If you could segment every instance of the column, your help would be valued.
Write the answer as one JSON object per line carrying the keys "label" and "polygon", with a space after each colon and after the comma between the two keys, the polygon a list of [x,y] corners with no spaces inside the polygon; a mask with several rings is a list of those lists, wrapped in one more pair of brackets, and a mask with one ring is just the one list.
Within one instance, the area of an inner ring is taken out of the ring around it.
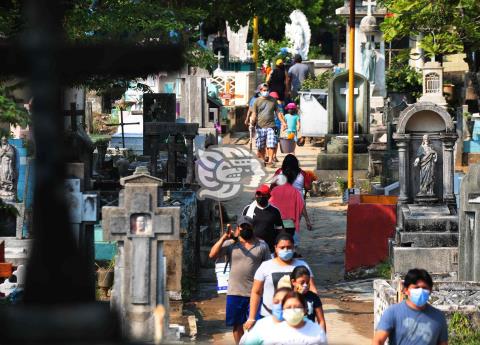
{"label": "column", "polygon": [[193,141],[194,137],[190,136],[186,136],[186,140],[187,158],[186,165],[187,163],[187,168],[186,183],[190,184],[194,182],[193,180],[194,174],[194,168],[193,147]]}
{"label": "column", "polygon": [[399,179],[400,191],[398,200],[399,204],[407,204],[410,198],[409,193],[409,151],[408,153],[409,145],[409,136],[402,137],[394,136],[395,141],[396,139],[398,149],[399,157]]}
{"label": "column", "polygon": [[444,202],[454,204],[456,203],[454,192],[454,176],[453,153],[453,149],[455,142],[456,138],[455,134],[447,134],[442,137],[443,149],[443,196]]}

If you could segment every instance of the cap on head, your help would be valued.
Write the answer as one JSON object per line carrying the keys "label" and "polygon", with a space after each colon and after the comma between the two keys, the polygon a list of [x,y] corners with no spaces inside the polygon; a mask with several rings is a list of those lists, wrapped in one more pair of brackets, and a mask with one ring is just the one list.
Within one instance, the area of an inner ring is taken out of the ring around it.
{"label": "cap on head", "polygon": [[253,222],[252,218],[245,216],[242,215],[238,217],[237,222],[238,225],[241,226],[245,224],[252,226],[253,226]]}
{"label": "cap on head", "polygon": [[277,65],[275,66],[280,66],[284,64],[284,63],[283,59],[277,59],[275,64]]}
{"label": "cap on head", "polygon": [[258,187],[256,191],[256,195],[269,195],[270,193],[270,189],[268,185],[264,184],[259,187]]}
{"label": "cap on head", "polygon": [[288,103],[285,108],[286,110],[290,110],[291,109],[295,110],[297,109],[297,105],[295,103],[291,102],[292,103]]}
{"label": "cap on head", "polygon": [[277,92],[275,91],[271,91],[273,92],[270,92],[269,96],[275,99],[279,99],[279,96]]}

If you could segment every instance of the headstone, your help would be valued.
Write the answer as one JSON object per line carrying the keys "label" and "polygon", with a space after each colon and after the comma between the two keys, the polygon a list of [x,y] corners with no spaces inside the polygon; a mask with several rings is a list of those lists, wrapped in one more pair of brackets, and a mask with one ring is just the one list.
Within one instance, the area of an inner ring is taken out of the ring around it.
{"label": "headstone", "polygon": [[[342,134],[347,134],[346,127],[348,116],[347,106],[348,102],[348,72],[343,72],[332,79],[329,84],[329,89],[328,93],[329,97],[328,108],[329,124],[329,134],[335,135]],[[370,93],[369,88],[370,86],[368,81],[363,75],[355,73],[354,98],[354,118],[356,130],[355,134],[369,134]]]}
{"label": "headstone", "polygon": [[[167,330],[168,320],[168,300],[165,287],[166,271],[166,259],[163,254],[163,241],[179,239],[180,219],[180,207],[163,207],[162,180],[149,175],[147,169],[137,169],[134,175],[121,179],[121,184],[124,188],[121,192],[118,207],[105,206],[102,210],[103,217],[104,240],[115,240],[118,244],[118,251],[115,262],[115,275],[111,301],[112,307],[120,312],[122,322],[129,337],[133,340],[145,342],[153,342],[155,333],[159,329]],[[161,325],[155,322],[154,314],[158,305],[162,305],[166,308],[165,320]]]}
{"label": "headstone", "polygon": [[480,236],[479,238],[480,229],[480,165],[476,164],[469,165],[469,171],[463,178],[461,184],[459,218],[459,280],[480,282],[480,260],[478,259],[480,254]]}
{"label": "headstone", "polygon": [[447,103],[443,95],[443,69],[442,65],[438,62],[433,61],[429,61],[424,65],[422,69],[423,79],[423,93],[418,102],[431,102],[440,106],[446,107]]}
{"label": "headstone", "polygon": [[249,57],[249,50],[247,44],[248,33],[249,27],[249,23],[245,26],[239,28],[238,31],[233,31],[227,21],[226,28],[227,38],[229,42],[229,55],[231,59],[238,59],[241,61],[246,61]]}
{"label": "headstone", "polygon": [[[399,179],[400,189],[398,202],[397,219],[399,219],[393,252],[393,260],[395,273],[405,273],[410,267],[423,267],[432,273],[449,275],[457,271],[458,249],[458,223],[456,199],[454,193],[454,159],[453,150],[457,137],[452,119],[448,112],[443,107],[430,103],[420,102],[408,107],[402,112],[398,121],[397,130],[393,137],[398,148],[399,164]],[[431,256],[436,258],[435,263],[430,260]]]}
{"label": "headstone", "polygon": [[[175,94],[144,94],[143,103],[143,133],[145,134],[147,124],[152,123],[157,123],[161,122],[174,123],[176,118],[176,98]],[[149,138],[144,135],[143,142],[143,155],[151,155],[151,143]],[[167,136],[165,136],[159,140],[166,140]]]}
{"label": "headstone", "polygon": [[289,16],[291,23],[287,23],[285,26],[285,35],[291,42],[293,46],[290,50],[292,54],[297,54],[301,55],[303,60],[308,60],[308,55],[310,44],[311,32],[309,24],[307,19],[305,15],[302,11],[298,10],[294,10]]}

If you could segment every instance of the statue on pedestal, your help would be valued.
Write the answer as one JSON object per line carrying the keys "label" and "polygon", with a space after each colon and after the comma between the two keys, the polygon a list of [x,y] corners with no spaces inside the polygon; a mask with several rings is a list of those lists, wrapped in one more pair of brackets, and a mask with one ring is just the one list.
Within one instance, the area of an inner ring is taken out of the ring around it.
{"label": "statue on pedestal", "polygon": [[15,167],[16,163],[15,161],[16,155],[15,148],[8,143],[7,139],[4,135],[0,142],[0,198],[6,201],[15,201],[16,189],[16,174]]}
{"label": "statue on pedestal", "polygon": [[436,151],[435,151],[430,143],[428,135],[424,135],[422,143],[420,147],[418,148],[416,158],[414,162],[414,166],[418,166],[420,163],[420,192],[416,195],[423,196],[433,196],[434,194],[433,187],[434,189],[435,171],[435,164],[437,161],[438,156]]}

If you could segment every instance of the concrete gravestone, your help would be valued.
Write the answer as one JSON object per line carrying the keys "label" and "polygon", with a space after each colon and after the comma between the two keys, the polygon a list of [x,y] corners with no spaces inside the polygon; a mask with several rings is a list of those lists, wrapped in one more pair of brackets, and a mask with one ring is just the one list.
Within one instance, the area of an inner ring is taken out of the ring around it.
{"label": "concrete gravestone", "polygon": [[137,168],[134,175],[121,179],[121,183],[124,188],[121,192],[119,200],[119,207],[106,207],[102,208],[103,218],[104,238],[108,241],[116,240],[118,244],[118,252],[116,257],[114,285],[111,302],[113,307],[120,312],[123,324],[127,334],[131,339],[142,341],[153,341],[158,330],[166,329],[168,322],[166,317],[161,324],[154,316],[158,305],[163,305],[168,312],[168,299],[165,288],[166,272],[166,265],[163,253],[163,240],[179,240],[180,224],[180,207],[162,207],[163,199],[162,180],[149,175],[146,169]]}
{"label": "concrete gravestone", "polygon": [[393,251],[395,273],[405,273],[410,267],[422,267],[435,274],[450,274],[457,271],[458,219],[456,201],[453,189],[453,148],[457,137],[451,117],[445,109],[432,103],[426,102],[420,102],[405,109],[400,115],[396,132],[393,137],[397,144],[399,159],[399,181],[400,187],[399,204],[397,212],[398,227]]}
{"label": "concrete gravestone", "polygon": [[462,280],[480,282],[480,262],[479,258],[480,252],[480,212],[480,165],[474,164],[470,165],[468,174],[462,179],[460,197],[459,228],[459,279]]}

